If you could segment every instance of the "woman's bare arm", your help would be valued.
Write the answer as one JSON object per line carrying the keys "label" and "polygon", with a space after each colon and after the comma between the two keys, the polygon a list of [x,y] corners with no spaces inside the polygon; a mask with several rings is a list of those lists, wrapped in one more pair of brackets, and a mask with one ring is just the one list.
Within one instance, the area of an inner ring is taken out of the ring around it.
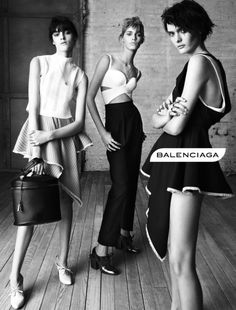
{"label": "woman's bare arm", "polygon": [[205,58],[199,55],[194,55],[190,60],[188,66],[184,87],[181,97],[186,100],[185,105],[188,110],[188,114],[180,114],[182,115],[172,117],[172,119],[166,123],[166,124],[163,128],[164,131],[172,135],[177,135],[181,133],[189,119],[189,118],[199,96],[201,90],[203,86],[207,81],[208,77],[207,70],[207,64]]}

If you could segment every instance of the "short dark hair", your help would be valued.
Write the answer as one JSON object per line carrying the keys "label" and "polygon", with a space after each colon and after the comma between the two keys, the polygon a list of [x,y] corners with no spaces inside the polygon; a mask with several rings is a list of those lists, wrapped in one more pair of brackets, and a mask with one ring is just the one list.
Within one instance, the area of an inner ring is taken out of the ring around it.
{"label": "short dark hair", "polygon": [[212,22],[204,8],[199,4],[193,0],[183,0],[182,2],[176,3],[172,6],[166,8],[161,16],[165,31],[167,31],[167,24],[172,24],[180,28],[185,31],[187,31],[193,34],[200,35],[202,43],[204,42],[208,36],[212,33],[212,28],[216,25]]}
{"label": "short dark hair", "polygon": [[138,16],[134,16],[136,17],[126,18],[123,21],[121,33],[119,37],[121,39],[124,35],[124,34],[129,27],[134,27],[132,28],[138,29],[141,35],[141,39],[140,43],[141,45],[144,41],[145,36],[144,35],[144,28],[143,24]]}
{"label": "short dark hair", "polygon": [[53,41],[52,36],[54,32],[58,31],[62,31],[69,30],[72,34],[75,41],[76,41],[78,37],[78,33],[73,23],[68,17],[62,16],[56,16],[51,19],[51,22],[49,26],[49,39],[51,42]]}

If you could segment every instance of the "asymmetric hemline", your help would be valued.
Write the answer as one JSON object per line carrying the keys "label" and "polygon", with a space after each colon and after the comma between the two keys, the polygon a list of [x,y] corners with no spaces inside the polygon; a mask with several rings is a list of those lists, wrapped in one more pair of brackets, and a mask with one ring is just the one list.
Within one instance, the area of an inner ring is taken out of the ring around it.
{"label": "asymmetric hemline", "polygon": [[[210,127],[221,119],[226,114],[230,111],[231,107],[225,73],[221,64],[214,56],[210,55],[207,57],[215,60],[210,62],[215,65],[220,73],[220,78],[218,77],[222,94],[223,107],[222,111],[211,109],[208,105],[204,104],[200,98],[197,100],[186,126],[180,134],[174,136],[164,132],[160,136],[154,144],[140,172],[149,179],[146,189],[149,196],[146,231],[149,242],[154,252],[159,259],[164,260],[167,252],[169,229],[171,193],[182,193],[189,194],[194,191],[204,195],[214,196],[221,198],[230,198],[234,196],[230,187],[227,182],[220,166],[219,162],[151,162],[150,159],[153,153],[159,149],[164,148],[212,148],[209,139],[208,131]],[[172,93],[173,97],[173,101],[182,95],[188,64],[188,62],[179,75],[176,80],[176,85]]]}
{"label": "asymmetric hemline", "polygon": [[[92,144],[90,139],[85,133],[81,133],[72,137],[63,138],[50,141],[40,146],[40,156],[44,162],[44,170],[46,174],[53,176],[59,179],[59,183],[62,189],[76,202],[82,207],[82,202],[80,196],[80,183],[79,168],[77,154]],[[23,125],[14,147],[13,152],[23,155],[25,158],[32,159],[32,147],[29,141],[29,123],[28,118]],[[53,117],[39,115],[39,130],[43,130],[48,131],[63,127],[69,124],[73,121],[72,118],[68,119],[60,119]]]}
{"label": "asymmetric hemline", "polygon": [[[167,187],[166,189],[168,192],[175,193],[184,193],[188,194],[189,191],[190,195],[192,191],[195,191],[199,193],[200,194],[211,196],[219,197],[224,198],[230,198],[234,197],[234,194],[224,193],[213,192],[203,191],[198,187],[194,186],[186,186],[181,189],[183,190],[179,190],[171,187]],[[140,172],[146,177],[150,178],[150,175],[146,173],[141,169],[140,168]],[[145,189],[146,191],[149,196],[151,195],[151,191],[149,190],[147,185],[146,184]]]}
{"label": "asymmetric hemline", "polygon": [[156,250],[154,245],[153,244],[149,235],[148,229],[146,224],[145,228],[147,237],[150,245],[154,253],[161,262],[163,262],[165,260],[166,256],[162,257],[164,258],[160,257],[160,256]]}

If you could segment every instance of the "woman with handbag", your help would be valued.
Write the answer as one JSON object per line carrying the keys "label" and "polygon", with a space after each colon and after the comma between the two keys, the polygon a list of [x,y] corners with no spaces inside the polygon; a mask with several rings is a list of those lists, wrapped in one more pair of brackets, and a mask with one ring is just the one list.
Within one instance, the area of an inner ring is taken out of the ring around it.
{"label": "woman with handbag", "polygon": [[[72,272],[67,266],[72,217],[72,202],[81,205],[79,179],[79,172],[76,153],[91,145],[91,140],[82,132],[84,124],[85,108],[85,101],[87,89],[87,78],[85,74],[72,60],[72,54],[78,35],[75,26],[67,17],[57,16],[52,19],[49,28],[49,38],[56,49],[56,54],[34,57],[30,63],[29,82],[29,102],[27,108],[29,116],[22,128],[13,151],[21,154],[30,159],[35,158],[41,158],[43,162],[35,166],[34,171],[39,174],[46,173],[59,179],[61,202],[61,221],[59,222],[60,252],[56,259],[56,266],[58,270],[60,282],[66,285],[72,285]],[[30,226],[18,226],[15,249],[10,279],[11,293],[11,304],[14,309],[22,307],[24,303],[23,277],[20,273],[24,258],[32,236],[34,227]],[[72,118],[72,110],[76,112]]]}
{"label": "woman with handbag", "polygon": [[[133,103],[132,98],[132,92],[136,87],[137,83],[141,76],[140,71],[135,67],[133,62],[137,50],[144,41],[144,27],[138,16],[124,19],[120,39],[122,47],[121,52],[116,54],[109,54],[102,56],[96,67],[88,92],[87,100],[87,104],[98,131],[107,150],[107,156],[110,166],[110,173],[112,184],[106,204],[98,239],[98,245],[94,247],[90,257],[92,268],[99,269],[104,273],[111,275],[115,275],[119,274],[119,270],[112,264],[112,246],[134,254],[138,252],[132,242],[132,237],[130,233],[133,228],[134,211],[142,144],[144,136],[142,126],[142,122],[139,111]],[[95,103],[95,97],[100,87],[106,110],[106,123],[104,127],[102,122]]]}
{"label": "woman with handbag", "polygon": [[198,148],[200,152],[204,148],[211,148],[208,132],[209,128],[230,111],[231,107],[224,70],[220,61],[208,52],[204,43],[208,35],[212,33],[213,24],[204,8],[195,1],[185,0],[168,8],[163,12],[162,19],[164,27],[172,42],[181,55],[186,55],[190,58],[176,80],[176,84],[171,95],[160,107],[153,116],[153,124],[155,128],[162,128],[163,132],[154,145],[142,169],[143,173],[149,178],[146,192],[150,195],[148,208],[147,235],[151,246],[155,254],[162,262],[165,258],[168,249],[171,280],[172,300],[171,309],[194,310],[203,310],[202,290],[196,270],[195,258],[199,219],[203,195],[209,195],[217,197],[232,197],[232,192],[223,174],[218,162],[184,161],[168,161],[164,162],[152,161],[151,157],[156,151],[161,152],[161,148],[170,148],[173,153],[175,148],[181,158],[182,147],[187,153],[189,148]]}

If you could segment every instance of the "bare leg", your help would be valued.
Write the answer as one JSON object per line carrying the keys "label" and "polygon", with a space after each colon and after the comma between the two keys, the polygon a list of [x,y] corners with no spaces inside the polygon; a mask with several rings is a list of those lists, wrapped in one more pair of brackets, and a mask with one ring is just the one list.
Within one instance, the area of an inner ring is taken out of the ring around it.
{"label": "bare leg", "polygon": [[107,254],[113,254],[113,247],[111,246],[109,246],[107,252]]}
{"label": "bare leg", "polygon": [[20,272],[25,256],[27,250],[32,237],[33,233],[34,226],[19,226],[17,230],[17,235],[16,239],[14,255],[13,260],[11,273],[10,277],[11,281],[11,284],[16,284],[19,279],[19,276]]}
{"label": "bare leg", "polygon": [[180,302],[179,291],[177,280],[172,266],[173,265],[169,264],[170,265],[170,269],[171,285],[171,295],[172,301],[171,306],[171,310],[181,310],[181,306]]}
{"label": "bare leg", "polygon": [[[96,247],[96,251],[97,255],[102,256],[107,256],[105,255],[109,254],[113,253],[113,247],[109,246],[110,247],[102,245],[98,243],[98,245]],[[128,237],[130,236],[130,232],[121,228],[120,233],[123,236]]]}
{"label": "bare leg", "polygon": [[98,245],[96,247],[96,252],[98,256],[106,256],[108,253],[108,247],[100,244],[98,242]]}
{"label": "bare leg", "polygon": [[[169,257],[171,269],[173,304],[171,309],[192,310],[203,310],[202,292],[199,280],[196,272],[195,261],[196,246],[199,220],[202,198],[199,194],[176,194],[178,193],[172,195],[170,209],[170,233],[169,240],[170,244],[169,253]],[[178,303],[178,292],[181,306]]]}
{"label": "bare leg", "polygon": [[65,192],[61,191],[61,216],[62,218],[58,225],[59,225],[59,229],[60,247],[60,254],[58,257],[58,263],[63,266],[67,266],[67,261],[69,249],[70,238],[72,223],[72,218],[73,214],[72,203],[73,201]]}
{"label": "bare leg", "polygon": [[[171,310],[181,310],[181,306],[180,302],[179,291],[177,279],[174,272],[173,267],[169,260],[170,275],[171,281],[171,295],[172,301],[171,306]],[[171,230],[172,226],[170,224],[169,232],[169,236],[173,235],[172,234]],[[169,241],[168,248],[170,253],[170,239]]]}
{"label": "bare leg", "polygon": [[24,305],[25,299],[24,301],[23,282],[23,278],[21,274],[20,273],[21,269],[25,256],[27,250],[31,239],[32,238],[34,226],[20,226],[17,230],[17,234],[14,254],[12,266],[12,270],[10,276],[11,298],[11,304],[14,309],[18,309],[22,307]]}

